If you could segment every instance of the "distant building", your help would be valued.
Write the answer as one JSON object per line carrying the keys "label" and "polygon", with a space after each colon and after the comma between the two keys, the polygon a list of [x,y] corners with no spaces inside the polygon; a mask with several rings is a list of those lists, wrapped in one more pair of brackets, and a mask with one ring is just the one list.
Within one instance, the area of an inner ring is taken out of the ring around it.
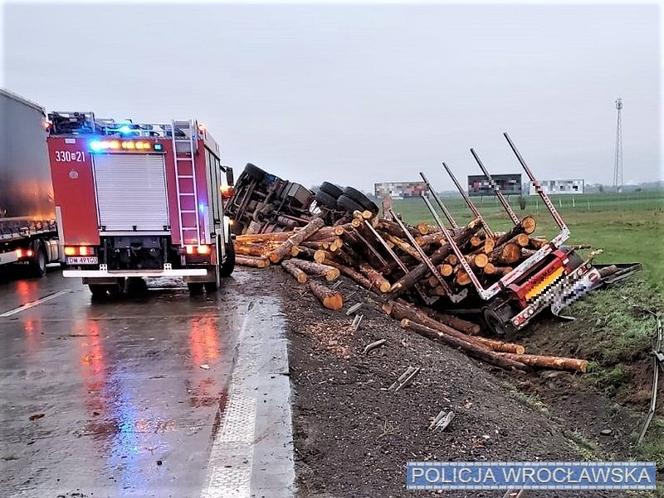
{"label": "distant building", "polygon": [[[583,179],[567,179],[565,180],[544,180],[540,182],[543,190],[548,194],[584,194],[585,184]],[[534,187],[531,183],[529,190],[530,195],[538,195]]]}
{"label": "distant building", "polygon": [[425,182],[384,182],[374,184],[375,190],[375,196],[380,199],[387,195],[392,198],[399,199],[414,197],[418,197],[423,193],[427,193],[427,188]]}
{"label": "distant building", "polygon": [[[491,176],[503,195],[521,195],[522,191],[521,174],[499,174]],[[490,184],[488,179],[483,175],[468,175],[468,194],[471,196],[491,196],[495,194]]]}

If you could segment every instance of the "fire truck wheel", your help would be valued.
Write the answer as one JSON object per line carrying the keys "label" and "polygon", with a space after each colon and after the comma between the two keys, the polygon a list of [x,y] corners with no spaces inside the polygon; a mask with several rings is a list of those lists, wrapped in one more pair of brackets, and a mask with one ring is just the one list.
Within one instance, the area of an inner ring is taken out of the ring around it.
{"label": "fire truck wheel", "polygon": [[104,299],[108,297],[107,290],[107,286],[100,284],[88,284],[89,289],[92,295],[93,300],[100,300]]}
{"label": "fire truck wheel", "polygon": [[330,194],[320,189],[315,195],[315,199],[320,206],[326,207],[330,209],[337,209],[337,199]]}
{"label": "fire truck wheel", "polygon": [[220,268],[220,277],[229,277],[232,273],[234,269],[235,265],[235,258],[234,245],[231,240],[231,242],[225,244],[226,260],[222,264]]}
{"label": "fire truck wheel", "polygon": [[359,204],[344,194],[340,196],[337,200],[337,207],[352,214],[355,211],[363,211],[363,207]]}
{"label": "fire truck wheel", "polygon": [[379,209],[377,205],[373,202],[365,195],[361,192],[357,190],[352,187],[346,187],[343,192],[343,196],[344,195],[352,200],[361,206],[363,208],[360,210],[368,210],[375,214],[378,213]]}
{"label": "fire truck wheel", "polygon": [[336,199],[343,194],[343,190],[336,185],[330,182],[322,182],[318,190],[321,191]]}
{"label": "fire truck wheel", "polygon": [[249,177],[258,181],[262,180],[267,174],[265,171],[250,163],[246,164],[244,171]]}
{"label": "fire truck wheel", "polygon": [[40,241],[36,241],[32,246],[33,256],[30,258],[29,265],[31,275],[35,277],[42,277],[46,274],[46,269],[47,259],[46,252],[43,245]]}
{"label": "fire truck wheel", "polygon": [[195,282],[188,282],[187,285],[190,295],[193,296],[202,294],[204,288],[203,283]]}

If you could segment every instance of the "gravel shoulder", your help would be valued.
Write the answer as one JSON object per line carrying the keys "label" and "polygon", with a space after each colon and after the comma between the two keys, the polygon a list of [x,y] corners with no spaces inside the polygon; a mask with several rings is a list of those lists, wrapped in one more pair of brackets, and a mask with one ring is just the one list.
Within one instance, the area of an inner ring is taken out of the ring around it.
{"label": "gravel shoulder", "polygon": [[[628,457],[627,445],[621,443],[620,437],[629,431],[633,420],[621,409],[602,396],[568,390],[575,385],[574,375],[566,373],[507,373],[474,360],[459,352],[402,329],[399,324],[379,311],[374,296],[344,278],[340,287],[345,299],[344,310],[337,312],[324,310],[307,289],[276,268],[266,269],[282,296],[288,329],[297,483],[300,496],[406,496],[411,494],[405,488],[405,462],[425,460],[462,461],[579,460]],[[422,368],[412,383],[397,393],[388,392],[387,388],[410,366]],[[456,417],[444,432],[430,432],[427,427],[441,410],[454,411]],[[568,492],[564,494],[529,492],[527,497],[619,496],[608,492]],[[346,316],[345,309],[358,302],[364,303],[359,313],[364,315],[359,331],[353,333],[350,328],[352,316]],[[443,496],[503,496],[501,491],[445,492]],[[379,339],[386,339],[385,345],[365,355],[361,353],[366,345]],[[611,436],[600,436],[600,430],[612,427]]]}

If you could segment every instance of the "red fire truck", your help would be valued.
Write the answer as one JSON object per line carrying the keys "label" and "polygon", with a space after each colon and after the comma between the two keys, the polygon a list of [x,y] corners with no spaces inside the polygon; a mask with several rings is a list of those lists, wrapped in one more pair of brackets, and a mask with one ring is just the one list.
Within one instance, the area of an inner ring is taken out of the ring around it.
{"label": "red fire truck", "polygon": [[49,115],[50,126],[48,145],[60,242],[64,247],[64,277],[81,277],[96,298],[118,295],[146,277],[183,277],[191,293],[212,292],[218,288],[221,278],[231,274],[235,260],[228,219],[224,214],[223,198],[232,191],[233,176],[232,169],[221,165],[219,147],[203,125],[195,121],[174,121],[168,124],[145,124],[96,118],[92,112],[54,112]]}

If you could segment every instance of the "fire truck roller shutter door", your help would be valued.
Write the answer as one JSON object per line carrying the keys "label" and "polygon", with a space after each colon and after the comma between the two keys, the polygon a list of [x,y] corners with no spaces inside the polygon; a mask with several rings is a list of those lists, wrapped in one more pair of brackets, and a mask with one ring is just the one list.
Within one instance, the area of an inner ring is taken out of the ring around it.
{"label": "fire truck roller shutter door", "polygon": [[163,156],[147,154],[100,154],[94,156],[94,169],[100,225],[107,231],[164,231],[164,227],[169,225]]}

